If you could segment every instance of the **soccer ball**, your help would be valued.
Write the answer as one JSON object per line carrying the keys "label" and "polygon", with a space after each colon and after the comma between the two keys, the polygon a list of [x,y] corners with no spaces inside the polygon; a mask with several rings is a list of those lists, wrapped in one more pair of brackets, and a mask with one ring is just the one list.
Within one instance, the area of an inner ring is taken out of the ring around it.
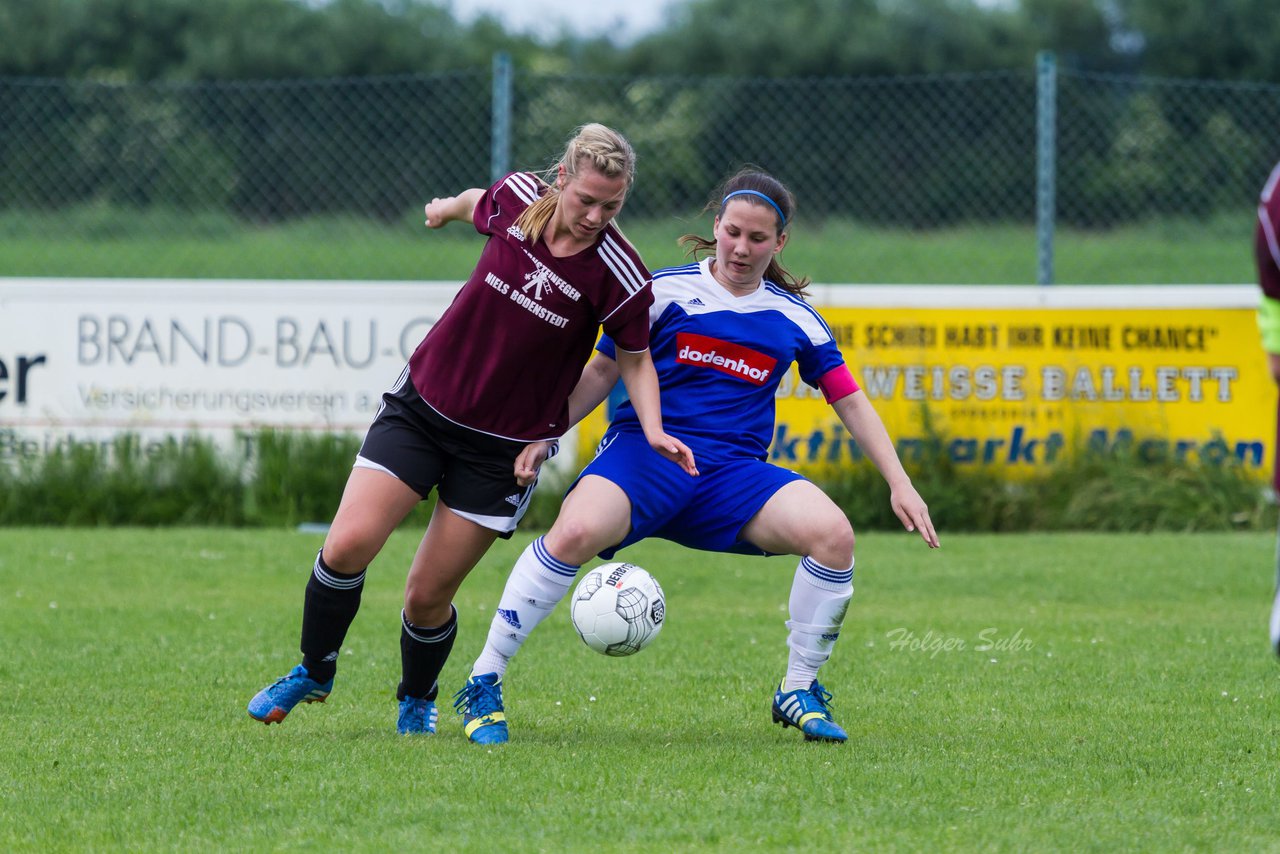
{"label": "soccer ball", "polygon": [[627,656],[637,652],[653,640],[662,627],[665,616],[665,597],[656,579],[644,569],[631,563],[615,562],[596,567],[585,574],[576,586],[571,604],[570,616],[577,633],[592,650],[610,656]]}

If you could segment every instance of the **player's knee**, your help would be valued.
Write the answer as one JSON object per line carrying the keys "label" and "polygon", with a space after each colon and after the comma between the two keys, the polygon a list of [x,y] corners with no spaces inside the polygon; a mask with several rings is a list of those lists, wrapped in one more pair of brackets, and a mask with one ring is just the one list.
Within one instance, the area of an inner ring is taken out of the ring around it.
{"label": "player's knee", "polygon": [[331,528],[326,538],[322,552],[325,563],[336,572],[347,574],[357,573],[365,569],[372,561],[381,545],[358,530]]}
{"label": "player's knee", "polygon": [[544,538],[544,544],[553,557],[565,563],[573,565],[581,565],[611,543],[601,541],[602,535],[595,524],[583,517],[566,516],[558,519]]}
{"label": "player's knee", "polygon": [[820,524],[814,524],[809,537],[811,545],[808,554],[822,565],[835,569],[843,569],[852,565],[854,557],[855,537],[851,524],[841,515],[837,518],[831,518]]}
{"label": "player's knee", "polygon": [[451,603],[448,597],[441,594],[439,589],[429,584],[420,583],[411,578],[406,585],[404,611],[410,622],[417,626],[428,627],[440,626],[447,622],[451,614]]}
{"label": "player's knee", "polygon": [[431,602],[431,597],[421,584],[416,584],[411,577],[406,584],[404,602],[404,610],[411,620],[413,616],[429,609]]}

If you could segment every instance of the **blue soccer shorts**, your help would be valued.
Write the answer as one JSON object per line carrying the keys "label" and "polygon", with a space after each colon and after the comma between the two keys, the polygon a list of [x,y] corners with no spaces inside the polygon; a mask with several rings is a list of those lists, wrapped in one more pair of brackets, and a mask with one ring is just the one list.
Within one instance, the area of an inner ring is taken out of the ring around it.
{"label": "blue soccer shorts", "polygon": [[648,537],[660,537],[691,548],[710,551],[760,555],[769,554],[741,538],[741,530],[779,489],[791,482],[804,479],[801,475],[761,460],[744,458],[718,462],[698,460],[699,476],[689,476],[678,465],[655,452],[641,433],[620,431],[607,433],[593,460],[578,476],[597,475],[617,484],[627,495],[631,504],[631,530],[621,542],[600,552],[600,558],[609,559],[619,550]]}

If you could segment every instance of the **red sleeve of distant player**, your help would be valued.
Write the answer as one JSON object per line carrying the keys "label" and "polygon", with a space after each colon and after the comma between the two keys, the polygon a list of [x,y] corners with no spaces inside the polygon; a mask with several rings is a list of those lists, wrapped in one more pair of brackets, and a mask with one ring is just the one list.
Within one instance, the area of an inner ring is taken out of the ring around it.
{"label": "red sleeve of distant player", "polygon": [[1257,224],[1255,230],[1255,252],[1260,284],[1264,294],[1271,299],[1280,299],[1280,163],[1276,163],[1260,194]]}
{"label": "red sleeve of distant player", "polygon": [[1270,235],[1260,219],[1255,231],[1255,255],[1258,272],[1259,283],[1264,294],[1268,298],[1280,300],[1280,259],[1276,258],[1273,245],[1271,241],[1277,239],[1277,235]]}
{"label": "red sleeve of distant player", "polygon": [[818,379],[818,387],[822,392],[827,403],[831,404],[843,398],[860,390],[847,365],[841,364],[828,372]]}

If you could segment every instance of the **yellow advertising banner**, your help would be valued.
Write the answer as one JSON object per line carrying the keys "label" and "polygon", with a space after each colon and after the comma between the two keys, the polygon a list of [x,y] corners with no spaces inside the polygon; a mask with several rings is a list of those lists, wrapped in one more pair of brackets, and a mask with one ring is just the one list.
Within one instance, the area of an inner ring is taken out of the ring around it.
{"label": "yellow advertising banner", "polygon": [[[905,463],[943,452],[959,466],[992,467],[1011,477],[1028,476],[1076,453],[1129,448],[1145,459],[1170,459],[1219,464],[1234,459],[1263,481],[1270,475],[1275,453],[1276,391],[1260,346],[1255,317],[1256,291],[1241,285],[1189,288],[986,288],[967,293],[964,288],[828,289],[812,300],[830,326],[858,383],[875,404]],[[820,392],[800,382],[794,367],[779,387],[772,461],[815,477],[830,474],[862,456]],[[606,425],[603,409],[582,426],[580,456],[587,458]]]}

